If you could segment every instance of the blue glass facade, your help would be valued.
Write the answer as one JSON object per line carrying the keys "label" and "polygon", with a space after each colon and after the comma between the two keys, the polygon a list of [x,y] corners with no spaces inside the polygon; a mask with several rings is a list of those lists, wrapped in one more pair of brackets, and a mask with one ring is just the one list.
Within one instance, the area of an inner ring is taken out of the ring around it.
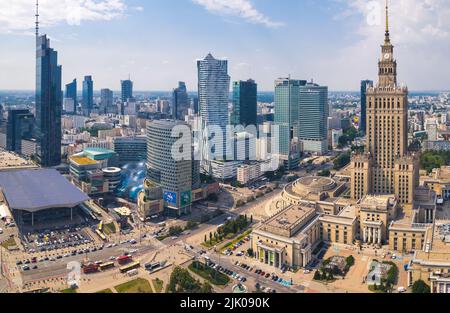
{"label": "blue glass facade", "polygon": [[58,56],[56,51],[50,47],[50,40],[44,35],[37,38],[36,78],[36,115],[35,120],[36,124],[35,131],[35,137],[37,141],[37,161],[44,167],[58,166],[61,162],[61,126],[62,96],[61,83],[62,67],[58,65]]}
{"label": "blue glass facade", "polygon": [[73,99],[74,103],[74,109],[73,113],[76,114],[77,112],[77,81],[75,78],[72,82],[66,85],[65,96],[65,98],[68,98]]}
{"label": "blue glass facade", "polygon": [[94,102],[93,97],[93,83],[92,76],[85,76],[83,83],[83,99],[82,104],[83,114],[87,116],[89,116],[92,110]]}
{"label": "blue glass facade", "polygon": [[123,80],[125,81],[121,81],[121,99],[123,103],[128,101],[128,99],[132,99],[133,97],[133,82],[130,80]]}
{"label": "blue glass facade", "polygon": [[373,87],[373,81],[369,80],[365,80],[361,81],[361,110],[360,127],[360,131],[364,134],[366,133],[367,125],[367,96],[366,92],[368,87]]}
{"label": "blue glass facade", "polygon": [[34,124],[34,117],[29,110],[25,109],[18,109],[14,110],[9,110],[8,113],[7,123],[6,130],[6,149],[17,153],[21,153],[21,140],[31,138]]}
{"label": "blue glass facade", "polygon": [[172,97],[172,111],[173,119],[177,120],[181,120],[184,121],[184,117],[187,115],[189,107],[190,107],[189,99],[186,86],[184,82],[179,82],[179,84],[178,88],[174,89]]}
{"label": "blue glass facade", "polygon": [[233,83],[233,111],[231,121],[232,125],[242,125],[246,127],[250,125],[257,125],[257,84],[252,80],[245,81],[238,81]]}

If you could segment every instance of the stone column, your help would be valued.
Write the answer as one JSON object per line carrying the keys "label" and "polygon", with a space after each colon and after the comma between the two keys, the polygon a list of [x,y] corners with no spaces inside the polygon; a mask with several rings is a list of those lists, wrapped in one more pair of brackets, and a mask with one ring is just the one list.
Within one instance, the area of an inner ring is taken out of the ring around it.
{"label": "stone column", "polygon": [[364,227],[363,234],[363,242],[366,243],[367,241],[367,227]]}
{"label": "stone column", "polygon": [[382,234],[381,236],[382,232],[380,227],[378,230],[378,244],[381,245],[382,241]]}
{"label": "stone column", "polygon": [[370,228],[368,228],[368,239],[367,243],[369,243],[369,245],[372,241],[372,229]]}

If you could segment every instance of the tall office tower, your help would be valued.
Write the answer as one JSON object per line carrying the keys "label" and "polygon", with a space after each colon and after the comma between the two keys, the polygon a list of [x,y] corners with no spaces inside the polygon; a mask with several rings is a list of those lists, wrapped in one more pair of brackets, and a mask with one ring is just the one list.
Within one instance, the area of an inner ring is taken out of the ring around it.
{"label": "tall office tower", "polygon": [[[185,123],[180,121],[168,120],[158,120],[147,123],[147,143],[148,151],[147,155],[148,181],[161,187],[163,192],[163,197],[167,208],[177,215],[189,213],[192,200],[192,192],[194,180],[193,169],[197,168],[192,165],[192,142],[191,138],[172,135],[173,129],[178,126],[190,127]],[[176,150],[181,152],[180,156],[173,156],[174,146],[182,140],[184,149]]]}
{"label": "tall office tower", "polygon": [[297,168],[299,166],[300,156],[300,146],[298,141],[299,127],[299,117],[300,87],[305,86],[307,82],[303,80],[293,80],[289,78],[281,78],[275,81],[275,124],[279,129],[279,157],[284,163],[284,167],[289,170]]}
{"label": "tall office tower", "polygon": [[237,81],[233,83],[233,110],[231,120],[231,124],[236,125],[242,125],[246,127],[250,125],[257,125],[257,85],[254,80],[250,79],[246,81]]}
{"label": "tall office tower", "polygon": [[189,99],[186,86],[184,82],[179,82],[178,88],[177,88],[173,90],[172,99],[172,113],[173,119],[178,120],[182,120],[183,122],[185,117],[188,113],[188,110],[190,106]]}
{"label": "tall office tower", "polygon": [[[211,148],[206,140],[202,146],[202,164],[207,172],[210,172],[209,165],[211,158],[209,152],[215,152],[217,160],[224,160],[226,152],[225,139],[227,125],[229,125],[228,108],[230,85],[230,77],[228,74],[228,60],[216,60],[210,53],[204,59],[197,62],[198,72],[198,85],[199,105],[202,127],[204,134],[208,127],[217,127],[221,130],[223,138],[222,153],[220,153],[220,148],[215,145]],[[209,129],[208,136],[203,137],[213,138],[219,135]]]}
{"label": "tall office tower", "polygon": [[37,141],[37,159],[40,165],[44,167],[58,166],[61,162],[61,125],[62,103],[62,91],[61,87],[62,71],[62,67],[58,65],[58,56],[56,51],[50,47],[50,41],[46,35],[39,36],[37,32],[37,47],[36,70],[36,115],[35,120],[36,124],[35,131],[35,138]]}
{"label": "tall office tower", "polygon": [[369,87],[373,87],[374,83],[370,80],[364,80],[362,81],[361,82],[361,115],[359,125],[360,125],[359,129],[361,133],[365,134],[366,133],[367,121],[367,90]]}
{"label": "tall office tower", "polygon": [[101,89],[101,95],[100,108],[100,112],[101,114],[105,114],[109,113],[112,107],[114,106],[113,91],[109,89]]}
{"label": "tall office tower", "polygon": [[133,98],[133,82],[129,79],[127,80],[125,80],[121,81],[121,99],[123,103],[127,102],[128,100]]}
{"label": "tall office tower", "polygon": [[352,172],[352,197],[358,200],[368,194],[380,195],[395,194],[403,205],[413,203],[415,190],[419,183],[419,167],[417,155],[408,153],[408,88],[397,84],[397,63],[393,56],[394,48],[390,41],[388,9],[386,5],[386,27],[385,40],[382,46],[381,57],[379,64],[379,78],[377,86],[367,88],[367,140],[365,154],[353,156],[351,164]]}
{"label": "tall office tower", "polygon": [[73,99],[74,108],[73,109],[73,113],[76,114],[77,112],[77,81],[75,78],[72,82],[66,85],[65,96],[65,98],[72,99]]}
{"label": "tall office tower", "polygon": [[303,152],[316,153],[322,155],[328,152],[328,119],[329,115],[328,94],[328,87],[321,86],[311,83],[309,83],[304,86],[300,87],[299,126],[299,138]]}
{"label": "tall office tower", "polygon": [[21,143],[22,139],[29,139],[33,136],[34,116],[28,109],[14,109],[8,111],[8,115],[6,129],[6,149],[17,153],[21,153]]}
{"label": "tall office tower", "polygon": [[83,115],[88,116],[89,116],[93,108],[94,103],[93,96],[93,83],[92,76],[85,76],[83,83],[83,94],[82,105]]}

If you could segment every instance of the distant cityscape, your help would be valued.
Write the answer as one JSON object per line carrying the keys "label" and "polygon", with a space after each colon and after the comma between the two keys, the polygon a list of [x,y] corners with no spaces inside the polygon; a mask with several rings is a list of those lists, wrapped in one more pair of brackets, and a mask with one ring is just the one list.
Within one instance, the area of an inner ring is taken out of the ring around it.
{"label": "distant cityscape", "polygon": [[0,292],[67,293],[178,293],[298,293],[315,292],[450,293],[450,91],[413,92],[397,82],[397,63],[390,34],[388,4],[386,8],[386,27],[379,60],[377,81],[361,78],[359,91],[338,92],[315,81],[285,77],[274,77],[274,91],[258,91],[258,77],[234,78],[229,75],[230,60],[216,58],[210,53],[196,62],[198,86],[188,86],[182,81],[175,83],[171,91],[137,91],[132,76],[118,78],[122,90],[100,89],[93,75],[67,79],[51,39],[40,33],[39,6],[36,2],[36,91],[0,91]]}

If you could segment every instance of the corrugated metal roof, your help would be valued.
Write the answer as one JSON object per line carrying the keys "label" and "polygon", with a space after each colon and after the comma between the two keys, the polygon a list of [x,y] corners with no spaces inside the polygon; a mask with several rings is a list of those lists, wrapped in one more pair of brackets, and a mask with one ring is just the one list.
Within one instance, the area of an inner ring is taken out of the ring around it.
{"label": "corrugated metal roof", "polygon": [[36,212],[53,208],[69,208],[74,207],[90,199],[89,197],[73,185],[56,170],[48,169],[41,169],[39,170],[28,170],[8,172],[0,172],[0,187],[4,194],[9,206],[13,210],[22,210],[30,212]]}

